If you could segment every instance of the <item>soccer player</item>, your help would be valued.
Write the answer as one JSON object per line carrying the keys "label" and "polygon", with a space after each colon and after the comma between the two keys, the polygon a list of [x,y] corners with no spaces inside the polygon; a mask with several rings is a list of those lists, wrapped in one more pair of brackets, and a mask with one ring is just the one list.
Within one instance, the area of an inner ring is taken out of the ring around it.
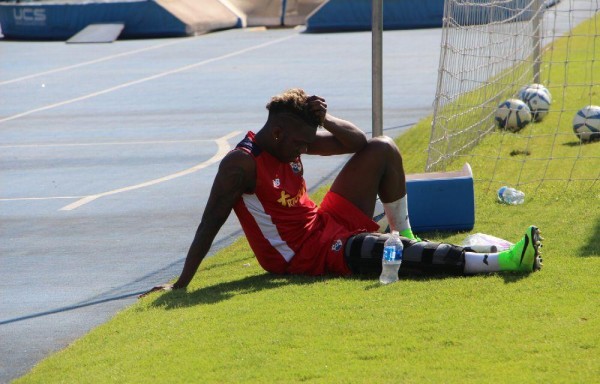
{"label": "soccer player", "polygon": [[[327,105],[323,97],[307,95],[302,89],[291,89],[272,98],[267,105],[268,119],[257,133],[250,132],[221,162],[200,223],[188,252],[181,276],[175,283],[156,286],[146,293],[187,287],[210,248],[216,235],[232,211],[236,213],[252,250],[263,269],[274,274],[342,275],[378,273],[381,269],[381,251],[387,235],[374,233],[379,227],[372,219],[377,195],[381,199],[391,230],[399,231],[405,245],[403,267],[464,273],[493,272],[503,270],[532,271],[540,268],[539,247],[541,238],[536,227],[529,227],[523,239],[509,250],[492,254],[477,254],[453,245],[421,241],[411,230],[408,213],[405,177],[401,155],[393,140],[387,137],[368,138],[354,123],[327,114]],[[338,175],[319,207],[308,197],[301,155],[334,155],[353,153]]]}

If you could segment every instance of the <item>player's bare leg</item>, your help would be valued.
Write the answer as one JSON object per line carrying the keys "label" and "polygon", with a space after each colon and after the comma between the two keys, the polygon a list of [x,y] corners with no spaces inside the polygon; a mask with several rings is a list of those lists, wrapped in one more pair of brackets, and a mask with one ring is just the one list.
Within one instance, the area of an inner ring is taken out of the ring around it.
{"label": "player's bare leg", "polygon": [[391,230],[398,230],[401,235],[410,239],[418,239],[412,232],[409,221],[406,190],[406,180],[401,153],[391,138],[383,136],[370,139],[366,147],[352,157],[344,167],[332,185],[331,190],[347,199],[369,216],[373,215],[377,194],[381,198]]}

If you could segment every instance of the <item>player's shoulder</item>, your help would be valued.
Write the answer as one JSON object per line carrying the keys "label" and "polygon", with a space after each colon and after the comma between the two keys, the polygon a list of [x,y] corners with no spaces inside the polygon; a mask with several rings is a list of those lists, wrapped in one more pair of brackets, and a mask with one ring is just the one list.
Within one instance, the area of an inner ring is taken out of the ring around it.
{"label": "player's shoulder", "polygon": [[256,164],[256,160],[250,153],[236,149],[231,151],[222,159],[218,169],[217,178],[222,177],[226,177],[234,175],[240,180],[244,180],[243,185],[239,186],[243,188],[244,193],[249,193],[254,190],[255,186]]}
{"label": "player's shoulder", "polygon": [[233,151],[237,151],[244,152],[254,157],[257,157],[262,151],[261,149],[252,138],[251,136],[247,135],[246,137],[237,144],[235,150]]}
{"label": "player's shoulder", "polygon": [[252,153],[247,151],[236,148],[228,153],[221,161],[221,168],[226,167],[239,167],[243,168],[247,170],[251,170],[255,168],[255,158]]}

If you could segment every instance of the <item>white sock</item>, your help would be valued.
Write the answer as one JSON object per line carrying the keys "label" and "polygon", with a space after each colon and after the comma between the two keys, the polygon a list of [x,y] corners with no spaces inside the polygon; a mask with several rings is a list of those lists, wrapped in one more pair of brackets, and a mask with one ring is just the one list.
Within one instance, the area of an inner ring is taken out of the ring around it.
{"label": "white sock", "polygon": [[501,271],[498,261],[498,257],[499,253],[483,253],[465,252],[465,260],[464,273],[467,274],[488,273]]}
{"label": "white sock", "polygon": [[388,221],[390,227],[390,231],[395,230],[401,232],[406,229],[411,229],[408,213],[407,194],[401,198],[393,202],[387,203],[383,203],[384,211]]}

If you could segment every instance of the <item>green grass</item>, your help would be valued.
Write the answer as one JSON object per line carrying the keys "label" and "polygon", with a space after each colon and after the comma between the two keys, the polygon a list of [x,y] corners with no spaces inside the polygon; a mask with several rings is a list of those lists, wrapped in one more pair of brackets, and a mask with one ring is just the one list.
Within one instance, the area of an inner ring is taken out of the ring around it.
{"label": "green grass", "polygon": [[[530,199],[524,206],[510,207],[496,204],[491,195],[477,191],[477,230],[516,239],[528,224],[537,223],[546,235],[546,264],[543,272],[530,275],[500,274],[472,277],[407,277],[392,286],[382,287],[372,280],[270,276],[260,269],[243,239],[207,261],[187,293],[175,292],[149,298],[124,311],[65,350],[42,362],[21,382],[401,382],[593,382],[599,375],[599,290],[597,277],[600,271],[600,214],[590,209],[590,202],[583,193],[559,191]],[[446,237],[434,234],[433,238],[460,241],[464,233]],[[581,212],[588,212],[583,220],[564,220],[582,216]],[[411,144],[409,133],[402,140],[403,144]]]}
{"label": "green grass", "polygon": [[[505,273],[466,277],[444,276],[405,276],[397,283],[381,287],[376,280],[349,278],[276,277],[261,271],[244,238],[205,261],[187,291],[156,294],[140,301],[65,349],[49,357],[16,382],[67,383],[103,382],[164,383],[312,382],[327,383],[466,383],[496,382],[509,383],[597,383],[600,372],[600,185],[546,183],[536,190],[526,190],[527,202],[520,206],[504,206],[495,202],[495,190],[486,182],[476,182],[476,226],[472,232],[482,232],[517,241],[530,223],[541,227],[544,237],[544,270],[530,275]],[[425,165],[430,119],[420,123],[398,139],[407,172],[421,172]],[[427,238],[459,243],[466,233],[428,233]],[[474,161],[474,175],[493,171],[494,162]],[[559,148],[566,156],[581,151],[580,146],[563,145]],[[492,148],[500,144],[501,136],[490,136],[484,145]],[[513,163],[504,172],[518,172],[521,164]],[[587,150],[600,150],[599,143],[586,146]],[[313,196],[320,201],[323,189]]]}
{"label": "green grass", "polygon": [[[479,220],[477,229],[490,233],[520,234],[526,223],[536,221],[545,231],[547,252],[544,271],[529,275],[507,274],[467,277],[405,277],[395,285],[381,286],[374,280],[272,276],[264,273],[255,261],[244,239],[207,261],[187,292],[173,292],[144,299],[64,350],[45,360],[19,382],[300,382],[594,382],[600,373],[599,356],[600,336],[598,275],[600,271],[600,250],[596,240],[600,234],[600,216],[581,225],[574,232],[554,223],[563,216],[539,218],[535,211],[551,201],[563,209],[572,204],[566,199],[539,199],[521,207],[506,207],[481,199],[477,200],[491,216]],[[568,217],[577,214],[575,206],[565,212]]]}

